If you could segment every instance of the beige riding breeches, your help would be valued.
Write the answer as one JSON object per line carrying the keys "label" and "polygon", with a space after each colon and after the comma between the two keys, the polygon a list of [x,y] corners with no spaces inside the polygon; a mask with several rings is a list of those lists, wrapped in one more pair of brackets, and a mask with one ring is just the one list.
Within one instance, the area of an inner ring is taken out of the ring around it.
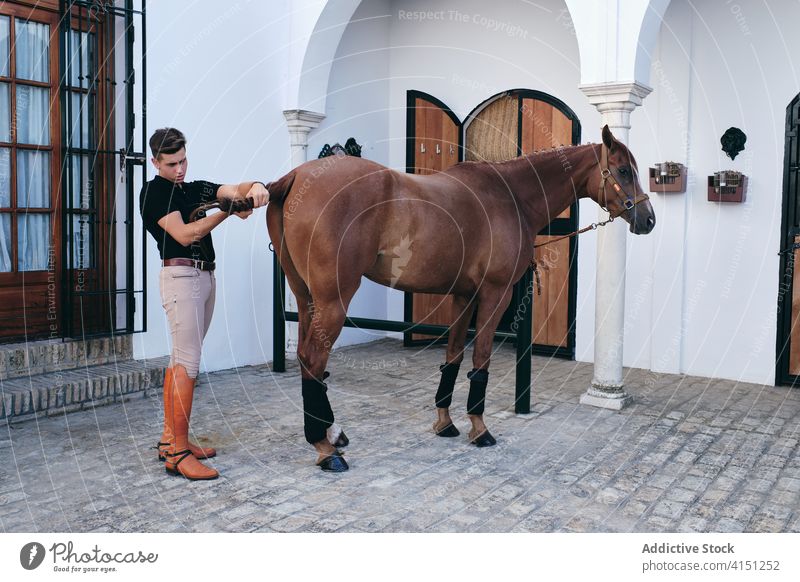
{"label": "beige riding breeches", "polygon": [[160,271],[160,287],[162,303],[166,313],[171,334],[172,345],[170,366],[181,365],[185,367],[190,378],[196,378],[199,370],[203,340],[208,330],[214,310],[216,281],[213,271],[201,271],[190,266],[165,266]]}

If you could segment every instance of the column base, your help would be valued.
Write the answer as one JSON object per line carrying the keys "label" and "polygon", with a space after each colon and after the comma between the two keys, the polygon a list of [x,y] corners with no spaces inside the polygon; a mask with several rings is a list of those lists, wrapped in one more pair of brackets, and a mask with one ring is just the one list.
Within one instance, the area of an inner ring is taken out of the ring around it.
{"label": "column base", "polygon": [[633,403],[633,397],[625,392],[623,386],[600,386],[592,385],[587,391],[579,400],[580,404],[588,405],[611,410],[621,410]]}

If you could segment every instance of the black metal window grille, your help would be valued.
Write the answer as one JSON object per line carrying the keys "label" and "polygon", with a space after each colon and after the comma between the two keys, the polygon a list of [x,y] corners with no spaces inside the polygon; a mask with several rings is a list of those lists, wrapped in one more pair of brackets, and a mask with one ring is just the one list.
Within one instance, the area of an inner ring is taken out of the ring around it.
{"label": "black metal window grille", "polygon": [[85,337],[144,331],[147,327],[144,315],[137,321],[137,298],[142,314],[146,313],[146,277],[135,281],[135,266],[138,260],[146,273],[144,236],[137,254],[135,242],[136,195],[145,178],[146,111],[145,88],[145,0],[60,0],[61,141],[62,293],[63,332],[66,337]]}

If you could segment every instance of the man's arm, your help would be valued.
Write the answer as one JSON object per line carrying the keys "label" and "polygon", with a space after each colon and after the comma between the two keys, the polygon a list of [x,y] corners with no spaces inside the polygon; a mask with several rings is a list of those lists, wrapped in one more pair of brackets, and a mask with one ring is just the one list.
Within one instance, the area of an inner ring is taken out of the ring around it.
{"label": "man's arm", "polygon": [[263,183],[255,181],[253,182],[243,182],[239,184],[229,184],[220,186],[217,192],[217,198],[227,198],[231,199],[251,197],[254,199],[254,207],[260,207],[265,205],[268,201],[269,193]]}
{"label": "man's arm", "polygon": [[[251,197],[254,202],[254,208],[265,206],[269,200],[269,193],[264,184],[260,182],[243,182],[237,185],[221,185],[217,191],[217,198],[225,198],[234,199]],[[240,218],[245,219],[253,213],[251,209],[246,211],[238,212],[234,213]]]}
{"label": "man's arm", "polygon": [[[217,191],[217,198],[227,198],[231,199],[240,198],[253,198],[253,208],[259,208],[266,205],[269,200],[269,192],[262,182],[243,182],[240,184],[223,184]],[[253,214],[253,210],[245,210],[241,212],[234,212],[235,215],[243,219]]]}
{"label": "man's arm", "polygon": [[182,246],[187,247],[203,238],[226,219],[230,215],[225,212],[217,212],[187,224],[183,220],[181,213],[178,211],[174,211],[158,220],[158,225],[163,229]]}

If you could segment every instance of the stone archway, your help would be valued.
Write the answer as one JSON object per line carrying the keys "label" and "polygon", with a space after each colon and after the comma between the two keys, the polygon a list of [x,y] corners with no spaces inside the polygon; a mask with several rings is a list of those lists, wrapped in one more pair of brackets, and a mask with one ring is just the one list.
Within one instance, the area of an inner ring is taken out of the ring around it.
{"label": "stone archway", "polygon": [[649,78],[652,51],[658,38],[663,16],[672,0],[654,0],[626,3],[625,10],[617,10],[616,1],[607,0],[590,4],[577,0],[564,0],[572,18],[579,47],[582,84],[592,84],[626,82],[636,82],[646,85]]}
{"label": "stone archway", "polygon": [[291,43],[289,59],[289,74],[286,104],[286,110],[307,110],[325,113],[329,76],[337,49],[347,26],[362,0],[336,0],[315,3],[292,13],[291,22]]}
{"label": "stone archway", "polygon": [[[581,83],[586,84],[621,82],[638,82],[644,84],[648,81],[652,50],[657,40],[662,18],[672,0],[652,0],[626,4],[625,11],[610,10],[609,0],[588,5],[580,0],[564,0],[573,23],[580,53]],[[329,0],[310,4],[293,12],[290,26],[292,39],[290,50],[286,109],[325,112],[328,81],[335,54],[347,26],[362,0]]]}

